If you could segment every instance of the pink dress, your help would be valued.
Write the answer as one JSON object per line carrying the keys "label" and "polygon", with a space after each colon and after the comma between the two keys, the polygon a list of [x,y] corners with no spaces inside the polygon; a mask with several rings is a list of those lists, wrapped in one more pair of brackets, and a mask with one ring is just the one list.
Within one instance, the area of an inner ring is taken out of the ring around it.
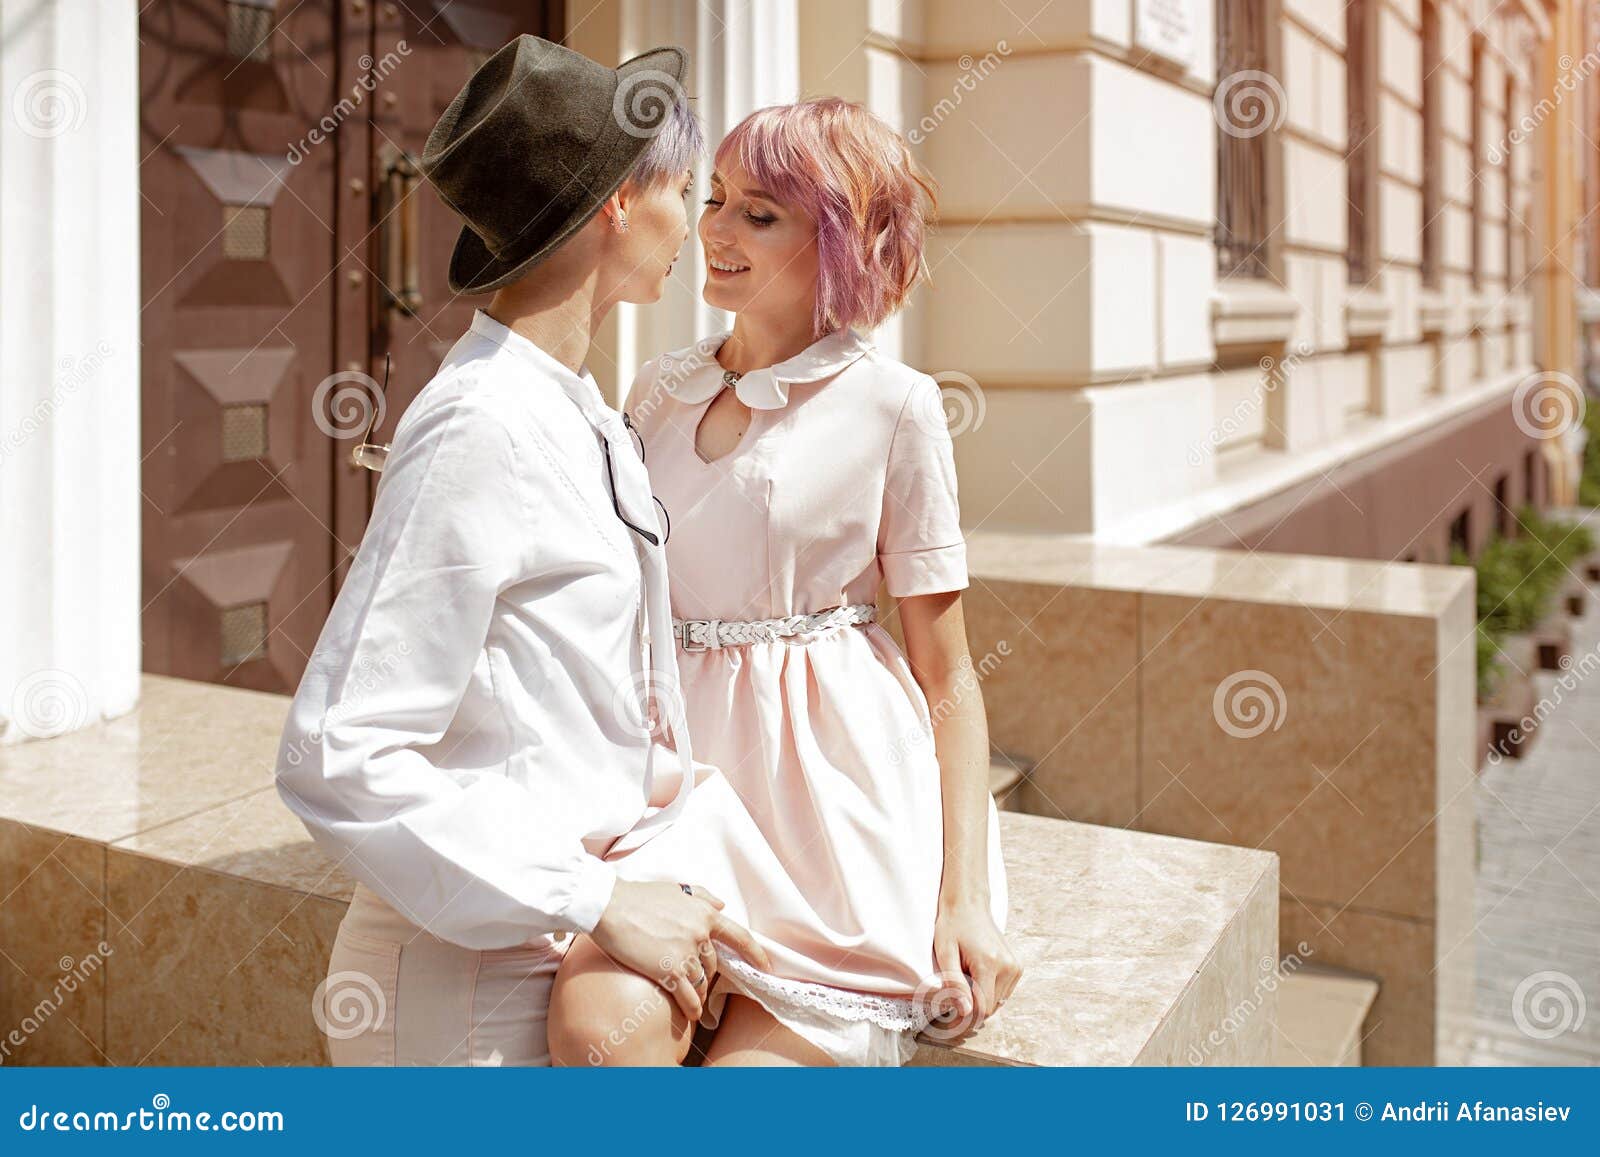
{"label": "pink dress", "polygon": [[[932,941],[943,862],[941,786],[927,701],[892,637],[876,624],[830,627],[811,636],[696,651],[677,648],[684,703],[696,758],[719,769],[698,782],[678,823],[615,865],[625,878],[695,881],[712,889],[770,952],[774,973],[761,973],[727,950],[703,1023],[716,1025],[728,992],[743,992],[842,1064],[900,1064],[909,1058],[937,982]],[[694,445],[697,426],[724,383],[714,356],[726,333],[646,364],[630,393],[629,412],[641,435],[652,486],[671,517],[667,553],[673,615],[683,619],[764,620],[875,601],[881,581],[893,597],[952,591],[968,585],[951,442],[937,382],[877,352],[864,338],[844,330],[824,337],[793,359],[741,377],[735,389],[752,410],[750,424],[733,451],[708,463]],[[995,808],[989,801],[988,848],[993,913],[1004,928],[1006,888]]]}

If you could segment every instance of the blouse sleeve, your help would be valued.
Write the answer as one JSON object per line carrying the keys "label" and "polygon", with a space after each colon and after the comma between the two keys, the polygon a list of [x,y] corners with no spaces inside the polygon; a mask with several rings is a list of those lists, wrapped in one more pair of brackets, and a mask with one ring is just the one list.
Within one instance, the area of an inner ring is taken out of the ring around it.
{"label": "blouse sleeve", "polygon": [[890,448],[878,549],[888,593],[895,598],[965,589],[968,584],[965,541],[961,531],[952,442],[938,384],[930,377],[920,376],[910,390],[897,421]]}
{"label": "blouse sleeve", "polygon": [[451,724],[483,647],[500,592],[528,574],[535,535],[523,473],[532,454],[518,454],[502,417],[467,398],[411,415],[388,460],[365,536],[292,702],[277,761],[276,788],[321,848],[388,902],[441,938],[477,950],[515,947],[546,931],[592,930],[611,895],[615,870],[590,854],[562,818],[562,800],[536,797],[513,779],[497,774],[463,775],[432,763],[429,755]]}

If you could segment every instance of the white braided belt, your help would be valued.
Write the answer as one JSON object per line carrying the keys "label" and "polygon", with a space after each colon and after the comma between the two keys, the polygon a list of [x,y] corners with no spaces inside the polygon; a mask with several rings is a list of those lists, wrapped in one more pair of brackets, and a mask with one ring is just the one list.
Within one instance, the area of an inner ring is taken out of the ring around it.
{"label": "white braided belt", "polygon": [[852,604],[832,608],[811,614],[759,621],[729,621],[696,619],[684,620],[673,618],[673,633],[685,652],[689,653],[776,640],[829,629],[871,623],[876,619],[876,607],[872,604]]}

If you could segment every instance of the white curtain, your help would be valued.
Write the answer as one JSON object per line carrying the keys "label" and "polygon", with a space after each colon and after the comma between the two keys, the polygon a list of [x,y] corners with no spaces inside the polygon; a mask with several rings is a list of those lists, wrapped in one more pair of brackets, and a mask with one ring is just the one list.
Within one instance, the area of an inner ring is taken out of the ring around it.
{"label": "white curtain", "polygon": [[137,5],[121,0],[0,0],[0,457],[0,743],[51,737],[131,710],[137,701],[140,668],[139,185]]}

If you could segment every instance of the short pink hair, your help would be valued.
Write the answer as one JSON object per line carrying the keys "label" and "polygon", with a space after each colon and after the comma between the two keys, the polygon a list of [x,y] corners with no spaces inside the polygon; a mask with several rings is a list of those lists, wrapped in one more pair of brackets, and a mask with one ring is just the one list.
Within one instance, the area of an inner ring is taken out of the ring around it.
{"label": "short pink hair", "polygon": [[924,273],[923,252],[926,228],[936,208],[935,183],[914,163],[905,140],[880,118],[859,104],[836,98],[817,98],[758,110],[738,124],[720,143],[715,156],[719,169],[730,158],[736,159],[754,184],[787,203],[801,207],[816,221],[819,273],[814,309],[815,336],[851,326],[873,329],[898,310]]}

